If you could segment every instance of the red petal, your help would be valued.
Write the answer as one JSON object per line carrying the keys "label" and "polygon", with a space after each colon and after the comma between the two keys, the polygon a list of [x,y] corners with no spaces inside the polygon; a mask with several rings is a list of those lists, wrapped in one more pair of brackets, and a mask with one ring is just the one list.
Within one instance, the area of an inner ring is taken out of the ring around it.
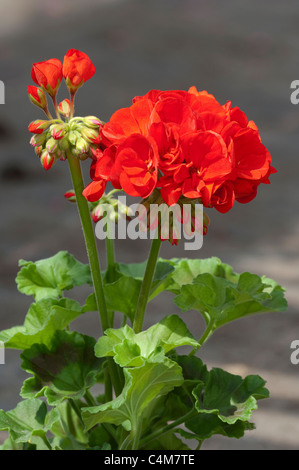
{"label": "red petal", "polygon": [[102,196],[105,190],[107,182],[103,180],[99,180],[101,181],[92,181],[84,190],[82,194],[87,200],[91,202],[95,202],[99,200]]}

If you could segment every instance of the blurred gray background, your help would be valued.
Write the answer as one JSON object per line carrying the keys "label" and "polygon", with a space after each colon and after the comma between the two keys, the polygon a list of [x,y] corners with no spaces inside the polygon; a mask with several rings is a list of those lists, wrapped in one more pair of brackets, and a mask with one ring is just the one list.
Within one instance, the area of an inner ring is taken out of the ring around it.
{"label": "blurred gray background", "polygon": [[[69,48],[81,49],[90,56],[97,69],[96,75],[77,93],[76,115],[94,114],[106,121],[117,108],[130,105],[133,97],[154,89],[187,89],[194,84],[199,90],[207,89],[222,103],[231,100],[233,106],[239,106],[259,127],[263,142],[271,153],[278,173],[271,178],[272,184],[258,188],[258,197],[249,204],[243,205],[237,203],[229,213],[222,215],[212,210],[208,213],[211,223],[201,251],[188,252],[164,242],[161,252],[162,257],[202,257],[217,256],[240,272],[246,270],[273,278],[285,287],[289,306],[286,313],[265,314],[237,321],[218,330],[201,351],[200,355],[209,367],[219,366],[238,374],[259,374],[266,379],[271,393],[271,399],[260,402],[259,410],[252,416],[257,428],[238,441],[215,436],[203,445],[203,449],[293,450],[299,448],[299,367],[290,362],[291,342],[299,338],[298,302],[299,298],[299,223],[298,219],[299,129],[299,107],[290,103],[290,83],[299,78],[299,0],[250,0],[59,0],[0,0],[0,78],[5,84],[6,104],[0,106],[0,190],[1,194],[0,247],[0,328],[4,329],[22,323],[32,299],[17,292],[15,282],[19,259],[35,260],[50,256],[65,248],[82,262],[87,261],[80,225],[75,206],[65,202],[63,193],[72,187],[67,164],[59,161],[48,173],[44,171],[29,144],[28,123],[42,116],[42,112],[30,104],[26,93],[27,85],[33,84],[30,75],[32,63],[55,57],[61,60]],[[7,410],[15,407],[19,399],[19,390],[26,375],[20,369],[19,352],[6,350],[6,365],[0,365],[0,408]],[[148,242],[124,240],[116,243],[117,260],[124,262],[137,262],[146,259],[149,247]],[[150,325],[169,313],[178,313],[169,296],[161,296],[150,305],[145,325]],[[72,324],[81,331],[96,336],[100,334],[97,317],[91,314]],[[199,315],[192,312],[184,314],[184,318],[196,338],[202,333],[203,323]],[[102,267],[105,263],[103,242],[99,242]],[[62,84],[58,99],[67,97],[66,87]],[[85,179],[89,182],[89,162],[84,163]],[[82,288],[75,295],[82,298],[86,293]]]}

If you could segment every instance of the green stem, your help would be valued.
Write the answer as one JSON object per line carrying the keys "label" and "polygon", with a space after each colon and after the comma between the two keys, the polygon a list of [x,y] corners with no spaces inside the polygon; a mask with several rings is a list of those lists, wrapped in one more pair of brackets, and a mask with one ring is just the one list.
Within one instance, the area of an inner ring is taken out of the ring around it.
{"label": "green stem", "polygon": [[75,93],[77,92],[70,91],[70,119],[72,119],[74,115],[74,105]]}
{"label": "green stem", "polygon": [[189,354],[189,356],[193,356],[203,345],[206,342],[213,332],[214,328],[215,320],[210,320],[202,336],[198,341],[199,345],[198,347],[192,350]]}
{"label": "green stem", "polygon": [[133,326],[135,333],[139,333],[142,329],[144,317],[148,301],[150,291],[158,257],[161,244],[161,240],[158,238],[153,239],[153,240],[147,264],[144,276],[139,295]]}
{"label": "green stem", "polygon": [[111,381],[110,370],[111,368],[108,362],[108,366],[105,368],[104,372],[105,390],[105,401],[108,402],[112,401],[113,399],[112,383]]}
{"label": "green stem", "polygon": [[[108,275],[110,275],[109,270],[111,271],[111,269],[113,266],[115,262],[114,247],[114,240],[108,236],[110,235],[108,234],[106,235],[108,235],[106,239],[106,247],[107,263]],[[110,281],[108,282],[114,282],[112,281],[114,280]]]}
{"label": "green stem", "polygon": [[193,415],[195,411],[194,408],[191,410],[186,414],[180,418],[161,429],[154,432],[140,441],[139,445],[139,449],[140,449],[156,438],[160,437],[168,432],[181,424],[182,424]]}
{"label": "green stem", "polygon": [[[80,408],[74,399],[69,399],[69,402],[71,406],[75,412],[82,424],[84,425],[83,418],[82,420],[81,412]],[[75,432],[75,428],[74,431],[72,432]]]}
{"label": "green stem", "polygon": [[60,120],[61,120],[61,118],[57,104],[56,95],[53,97],[52,98],[53,104],[57,118]]}
{"label": "green stem", "polygon": [[130,434],[124,439],[124,440],[121,445],[120,444],[119,450],[127,450],[128,447],[131,441]]}
{"label": "green stem", "polygon": [[53,120],[53,118],[51,114],[48,109],[48,107],[47,107],[43,109],[47,117],[51,120]]}
{"label": "green stem", "polygon": [[138,450],[139,446],[141,431],[141,427],[139,423],[135,423],[134,427],[134,431],[135,433],[132,445],[132,450]]}
{"label": "green stem", "polygon": [[[81,169],[80,160],[72,155],[68,150],[67,155],[75,193],[76,197],[77,205],[80,217],[84,235],[86,247],[90,265],[97,306],[99,312],[102,329],[104,331],[110,327],[109,318],[105,299],[102,279],[98,254],[90,213],[87,201],[82,194],[84,188],[84,184]],[[111,356],[108,360],[108,365],[111,378],[116,394],[120,394],[122,390],[122,386],[119,380],[117,368]]]}
{"label": "green stem", "polygon": [[86,390],[85,395],[84,393],[84,398],[88,406],[93,407],[93,406],[97,406],[97,402],[96,401],[92,395],[89,390]]}
{"label": "green stem", "polygon": [[91,271],[95,293],[96,301],[103,331],[110,327],[109,326],[108,314],[105,299],[101,274],[98,253],[93,228],[88,205],[87,201],[82,194],[84,188],[84,184],[81,169],[80,160],[76,158],[68,151],[67,155],[71,174],[78,208],[84,235]]}
{"label": "green stem", "polygon": [[201,446],[203,442],[203,441],[200,440],[195,450],[200,450]]}
{"label": "green stem", "polygon": [[[107,228],[106,245],[107,267],[107,271],[106,275],[108,283],[110,283],[114,282],[114,268],[115,260],[114,245],[114,241],[111,235],[111,229],[110,224],[108,221]],[[114,320],[114,313],[115,312],[111,311],[108,313],[111,327],[113,328]]]}

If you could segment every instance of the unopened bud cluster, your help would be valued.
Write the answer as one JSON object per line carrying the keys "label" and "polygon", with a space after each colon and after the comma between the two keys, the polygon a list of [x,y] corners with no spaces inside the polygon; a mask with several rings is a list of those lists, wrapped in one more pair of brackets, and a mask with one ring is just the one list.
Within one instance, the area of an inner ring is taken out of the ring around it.
{"label": "unopened bud cluster", "polygon": [[[113,197],[115,190],[112,190],[111,192],[102,196],[98,201],[94,202],[88,202],[89,207],[92,219],[95,223],[106,217],[114,223],[118,223],[120,218],[124,218],[130,220],[134,215],[130,207],[125,204],[122,200],[122,198],[117,198]],[[69,190],[63,195],[69,202],[76,202],[76,198],[74,190]]]}
{"label": "unopened bud cluster", "polygon": [[125,218],[129,221],[133,215],[134,215],[128,206],[121,201],[120,198],[117,199],[109,195],[104,194],[100,200],[95,203],[88,203],[94,206],[91,208],[91,216],[94,222],[97,222],[103,218],[107,214],[108,218],[113,222],[118,223],[120,218]]}
{"label": "unopened bud cluster", "polygon": [[[81,160],[85,160],[89,157],[94,158],[96,150],[101,142],[100,129],[102,122],[97,118],[93,116],[75,117],[68,121],[63,121],[59,119],[41,120],[36,120],[29,125],[29,131],[34,134],[30,142],[39,158],[44,169],[49,170],[57,160],[66,160],[68,152]],[[64,111],[65,116],[69,115],[65,105],[60,108]]]}
{"label": "unopened bud cluster", "polygon": [[[34,134],[30,142],[45,169],[49,170],[58,159],[65,160],[69,154],[82,160],[90,157],[94,158],[96,148],[100,143],[100,128],[103,124],[98,118],[91,116],[83,118],[74,116],[74,99],[78,89],[95,74],[95,67],[86,53],[71,48],[65,55],[63,63],[58,59],[54,58],[33,64],[31,72],[31,76],[36,85],[29,85],[27,90],[30,101],[36,106],[43,110],[49,120],[36,120],[29,125],[29,131]],[[71,99],[64,99],[57,107],[57,92],[64,77]],[[57,119],[53,119],[48,107],[47,94],[52,100]]]}

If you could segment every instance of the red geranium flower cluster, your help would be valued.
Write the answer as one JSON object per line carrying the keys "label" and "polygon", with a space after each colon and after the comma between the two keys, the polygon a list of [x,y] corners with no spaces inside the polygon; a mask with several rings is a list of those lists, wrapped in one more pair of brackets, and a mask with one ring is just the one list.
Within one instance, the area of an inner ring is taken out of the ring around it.
{"label": "red geranium flower cluster", "polygon": [[246,204],[256,196],[258,186],[262,183],[269,183],[269,175],[277,171],[271,166],[271,155],[262,143],[257,126],[237,107],[232,108],[230,101],[222,106],[213,96],[205,91],[198,92],[194,86],[187,91],[178,90],[170,91],[151,90],[144,96],[134,97],[132,106],[116,111],[108,122],[101,129],[102,143],[91,166],[91,177],[93,181],[86,187],[83,194],[90,201],[97,201],[103,194],[107,183],[111,182],[115,189],[123,189],[128,195],[146,198],[158,187],[164,201],[170,206],[177,203],[180,197],[199,200],[206,207],[213,207],[223,213],[231,209],[235,200]]}

